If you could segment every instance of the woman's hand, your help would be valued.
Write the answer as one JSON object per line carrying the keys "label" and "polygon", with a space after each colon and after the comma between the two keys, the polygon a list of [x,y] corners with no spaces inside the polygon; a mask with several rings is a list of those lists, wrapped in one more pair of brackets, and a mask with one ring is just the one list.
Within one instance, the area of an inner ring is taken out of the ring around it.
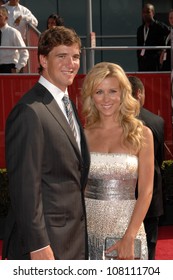
{"label": "woman's hand", "polygon": [[116,259],[123,260],[133,260],[134,258],[134,239],[130,239],[130,238],[123,237],[123,238],[119,240],[112,246],[105,251],[105,254],[110,253],[114,250],[118,251],[117,252],[117,256]]}

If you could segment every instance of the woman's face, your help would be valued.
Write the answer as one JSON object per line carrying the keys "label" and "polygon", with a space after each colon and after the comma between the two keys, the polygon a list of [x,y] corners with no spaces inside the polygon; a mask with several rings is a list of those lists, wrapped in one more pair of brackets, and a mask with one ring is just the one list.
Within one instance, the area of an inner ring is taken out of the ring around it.
{"label": "woman's face", "polygon": [[121,91],[119,83],[117,78],[115,77],[107,77],[98,85],[92,97],[94,102],[95,106],[99,112],[100,116],[101,117],[115,116],[118,113],[120,105],[121,97]]}
{"label": "woman's face", "polygon": [[48,29],[52,28],[52,27],[56,26],[56,20],[52,18],[48,19]]}

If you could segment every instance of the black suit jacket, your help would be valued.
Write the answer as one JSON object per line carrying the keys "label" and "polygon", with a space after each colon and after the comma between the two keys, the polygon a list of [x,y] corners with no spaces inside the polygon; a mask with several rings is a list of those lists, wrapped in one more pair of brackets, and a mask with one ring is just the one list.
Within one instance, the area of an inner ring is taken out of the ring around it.
{"label": "black suit jacket", "polygon": [[11,208],[8,214],[4,239],[3,256],[16,259],[29,259],[29,252],[42,248],[50,244],[53,250],[56,259],[87,259],[87,242],[86,217],[84,199],[84,190],[87,180],[90,162],[90,158],[84,134],[75,109],[76,117],[80,128],[81,138],[81,152],[80,152],[73,134],[61,110],[48,90],[42,84],[37,83],[29,92],[24,95],[9,115],[6,125],[6,162],[9,179],[9,184],[11,200]]}
{"label": "black suit jacket", "polygon": [[[165,24],[161,22],[157,21],[153,21],[150,25],[148,35],[146,40],[144,43],[144,24],[138,27],[137,32],[137,46],[164,46],[165,44],[165,39],[166,37],[169,33],[169,27]],[[137,49],[138,66],[138,70],[141,71],[158,71],[160,66],[159,58],[160,58],[161,49],[153,49],[145,50],[145,55],[143,56],[140,55],[141,51],[140,48],[138,51]]]}
{"label": "black suit jacket", "polygon": [[151,112],[144,108],[141,108],[139,118],[143,121],[146,126],[150,128],[153,134],[154,142],[154,156],[155,160],[154,173],[154,180],[153,195],[151,203],[147,213],[146,217],[150,217],[161,216],[163,213],[163,208],[162,187],[162,180],[161,169],[162,162],[164,159],[164,122],[163,118]]}

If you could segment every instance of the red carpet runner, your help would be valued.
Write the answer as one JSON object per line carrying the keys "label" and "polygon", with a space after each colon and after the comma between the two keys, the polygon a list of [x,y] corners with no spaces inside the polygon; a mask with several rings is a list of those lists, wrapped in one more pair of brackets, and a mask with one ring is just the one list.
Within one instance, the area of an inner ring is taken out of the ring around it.
{"label": "red carpet runner", "polygon": [[[173,225],[171,226],[160,226],[159,229],[159,233],[157,246],[156,251],[156,260],[173,260]],[[0,259],[1,259],[2,241],[1,239],[0,242]]]}
{"label": "red carpet runner", "polygon": [[169,226],[160,226],[159,229],[159,233],[157,245],[156,252],[156,260],[173,260],[173,225]]}

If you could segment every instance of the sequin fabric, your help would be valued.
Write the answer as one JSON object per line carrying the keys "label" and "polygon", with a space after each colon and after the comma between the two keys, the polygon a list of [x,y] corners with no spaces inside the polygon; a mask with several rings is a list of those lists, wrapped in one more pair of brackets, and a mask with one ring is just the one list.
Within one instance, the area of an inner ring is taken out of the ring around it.
{"label": "sequin fabric", "polygon": [[[122,238],[130,220],[135,204],[135,190],[137,178],[138,166],[138,159],[136,156],[125,154],[117,154],[91,153],[91,164],[88,182],[85,193],[85,197],[87,216],[89,243],[89,259],[98,260],[104,259],[105,243],[106,237],[111,237]],[[148,253],[147,249],[146,236],[143,224],[142,224],[136,237],[141,240],[141,259],[147,259]]]}

